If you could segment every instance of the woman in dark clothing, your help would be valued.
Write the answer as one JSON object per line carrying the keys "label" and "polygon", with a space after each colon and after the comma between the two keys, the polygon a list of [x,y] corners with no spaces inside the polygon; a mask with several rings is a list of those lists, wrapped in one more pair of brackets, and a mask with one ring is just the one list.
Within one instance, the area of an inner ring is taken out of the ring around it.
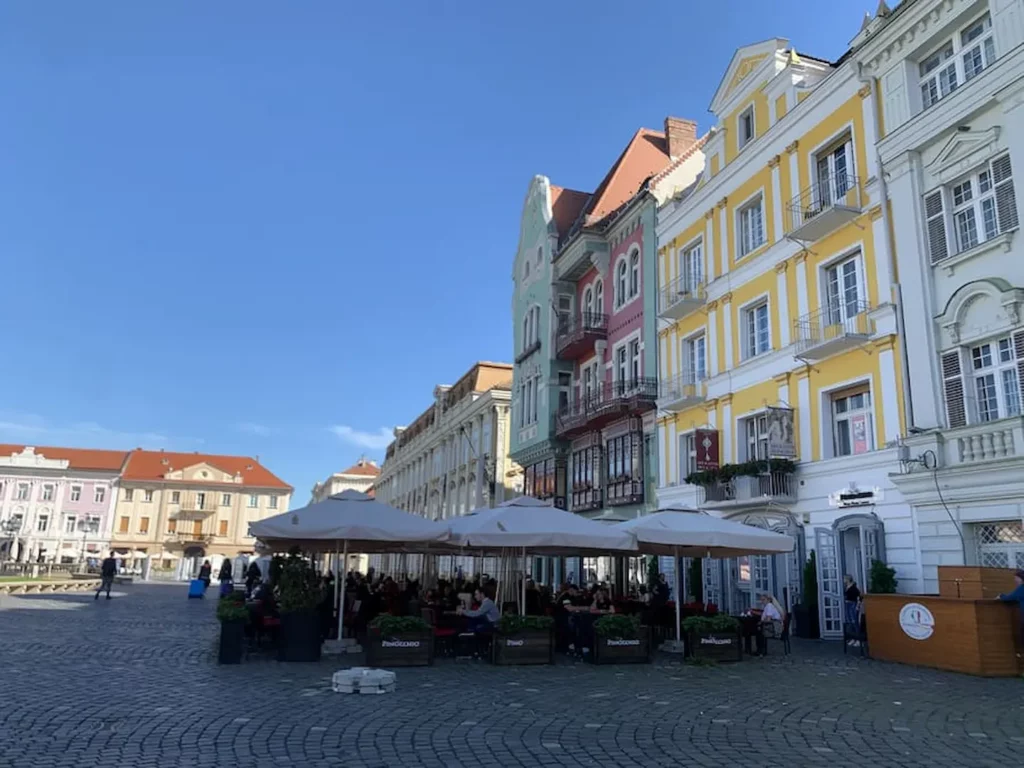
{"label": "woman in dark clothing", "polygon": [[257,564],[254,560],[249,566],[245,575],[245,580],[246,592],[251,597],[255,589],[262,579],[262,574]]}
{"label": "woman in dark clothing", "polygon": [[225,557],[220,569],[218,578],[221,583],[229,583],[233,582],[233,568],[231,560]]}
{"label": "woman in dark clothing", "polygon": [[198,579],[203,582],[207,589],[210,585],[212,573],[212,567],[209,560],[205,560],[199,571]]}

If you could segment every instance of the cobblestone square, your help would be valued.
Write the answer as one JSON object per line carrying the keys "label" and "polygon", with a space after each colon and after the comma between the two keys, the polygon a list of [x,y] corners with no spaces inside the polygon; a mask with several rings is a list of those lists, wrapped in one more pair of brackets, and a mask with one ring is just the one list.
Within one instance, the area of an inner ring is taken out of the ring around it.
{"label": "cobblestone square", "polygon": [[188,601],[184,585],[121,586],[114,600],[93,602],[91,594],[0,597],[0,765],[17,767],[342,766],[349,768],[396,766],[794,766],[1018,766],[1024,753],[1024,681],[979,679],[845,657],[833,646],[795,643],[792,657],[773,657],[717,667],[683,666],[662,655],[652,666],[604,667],[564,663],[548,668],[495,668],[488,665],[442,661],[432,668],[398,670],[398,692],[374,697],[332,693],[330,674],[360,657],[289,666],[261,658],[231,668],[216,665],[214,600]]}

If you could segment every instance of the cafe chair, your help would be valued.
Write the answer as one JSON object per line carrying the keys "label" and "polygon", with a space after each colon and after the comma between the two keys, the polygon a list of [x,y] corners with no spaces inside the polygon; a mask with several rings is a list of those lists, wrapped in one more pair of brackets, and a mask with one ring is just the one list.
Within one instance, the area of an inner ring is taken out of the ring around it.
{"label": "cafe chair", "polygon": [[790,629],[792,613],[786,612],[783,619],[781,632],[776,636],[766,636],[765,641],[766,649],[768,641],[772,640],[776,640],[781,642],[784,655],[790,655],[791,651],[790,638]]}
{"label": "cafe chair", "polygon": [[454,627],[441,627],[436,619],[435,612],[433,608],[422,608],[420,614],[422,619],[431,625],[434,639],[434,646],[435,656],[454,656],[454,641],[457,631]]}

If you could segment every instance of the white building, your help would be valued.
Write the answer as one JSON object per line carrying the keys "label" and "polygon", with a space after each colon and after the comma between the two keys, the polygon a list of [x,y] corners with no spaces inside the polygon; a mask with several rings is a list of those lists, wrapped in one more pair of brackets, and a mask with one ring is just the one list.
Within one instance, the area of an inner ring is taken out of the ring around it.
{"label": "white building", "polygon": [[355,490],[362,493],[373,492],[373,486],[381,471],[376,462],[363,456],[353,465],[344,471],[332,474],[323,482],[316,483],[311,492],[311,503],[315,503],[347,490]]}
{"label": "white building", "polygon": [[854,57],[864,77],[878,79],[884,128],[877,155],[888,187],[900,292],[906,311],[906,384],[908,437],[892,479],[913,509],[913,538],[922,563],[922,590],[937,592],[937,565],[975,564],[1024,568],[1024,421],[1021,417],[1024,379],[1024,245],[1019,234],[1023,207],[1015,192],[1015,176],[1024,173],[1024,0],[904,0],[893,12],[882,6],[854,41]]}

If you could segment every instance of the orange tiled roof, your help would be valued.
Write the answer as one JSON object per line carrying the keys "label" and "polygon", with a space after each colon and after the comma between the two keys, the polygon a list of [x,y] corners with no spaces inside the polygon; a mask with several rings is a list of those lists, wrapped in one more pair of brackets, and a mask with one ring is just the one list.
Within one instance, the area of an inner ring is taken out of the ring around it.
{"label": "orange tiled roof", "polygon": [[641,128],[636,133],[598,187],[586,209],[584,224],[588,226],[598,222],[634,196],[641,188],[646,180],[661,171],[671,161],[666,137],[663,132]]}
{"label": "orange tiled roof", "polygon": [[558,236],[562,237],[568,232],[591,197],[589,193],[560,187],[555,185],[550,185],[552,215],[555,222]]}
{"label": "orange tiled roof", "polygon": [[[43,446],[33,446],[35,453],[49,459],[68,461],[70,468],[81,469],[118,471],[122,469],[127,455],[125,451],[70,448]],[[21,453],[26,446],[18,444],[0,444],[0,456],[8,457],[12,454]]]}
{"label": "orange tiled roof", "polygon": [[130,452],[123,474],[123,479],[131,481],[164,481],[167,473],[180,470],[201,463],[206,463],[231,475],[241,474],[243,486],[250,486],[291,490],[291,486],[285,483],[251,457],[237,456],[211,455],[196,453],[178,453],[137,449]]}
{"label": "orange tiled roof", "polygon": [[369,461],[362,457],[358,462],[347,469],[337,474],[346,475],[353,475],[360,476],[375,477],[379,475],[381,471],[379,467],[374,463]]}

